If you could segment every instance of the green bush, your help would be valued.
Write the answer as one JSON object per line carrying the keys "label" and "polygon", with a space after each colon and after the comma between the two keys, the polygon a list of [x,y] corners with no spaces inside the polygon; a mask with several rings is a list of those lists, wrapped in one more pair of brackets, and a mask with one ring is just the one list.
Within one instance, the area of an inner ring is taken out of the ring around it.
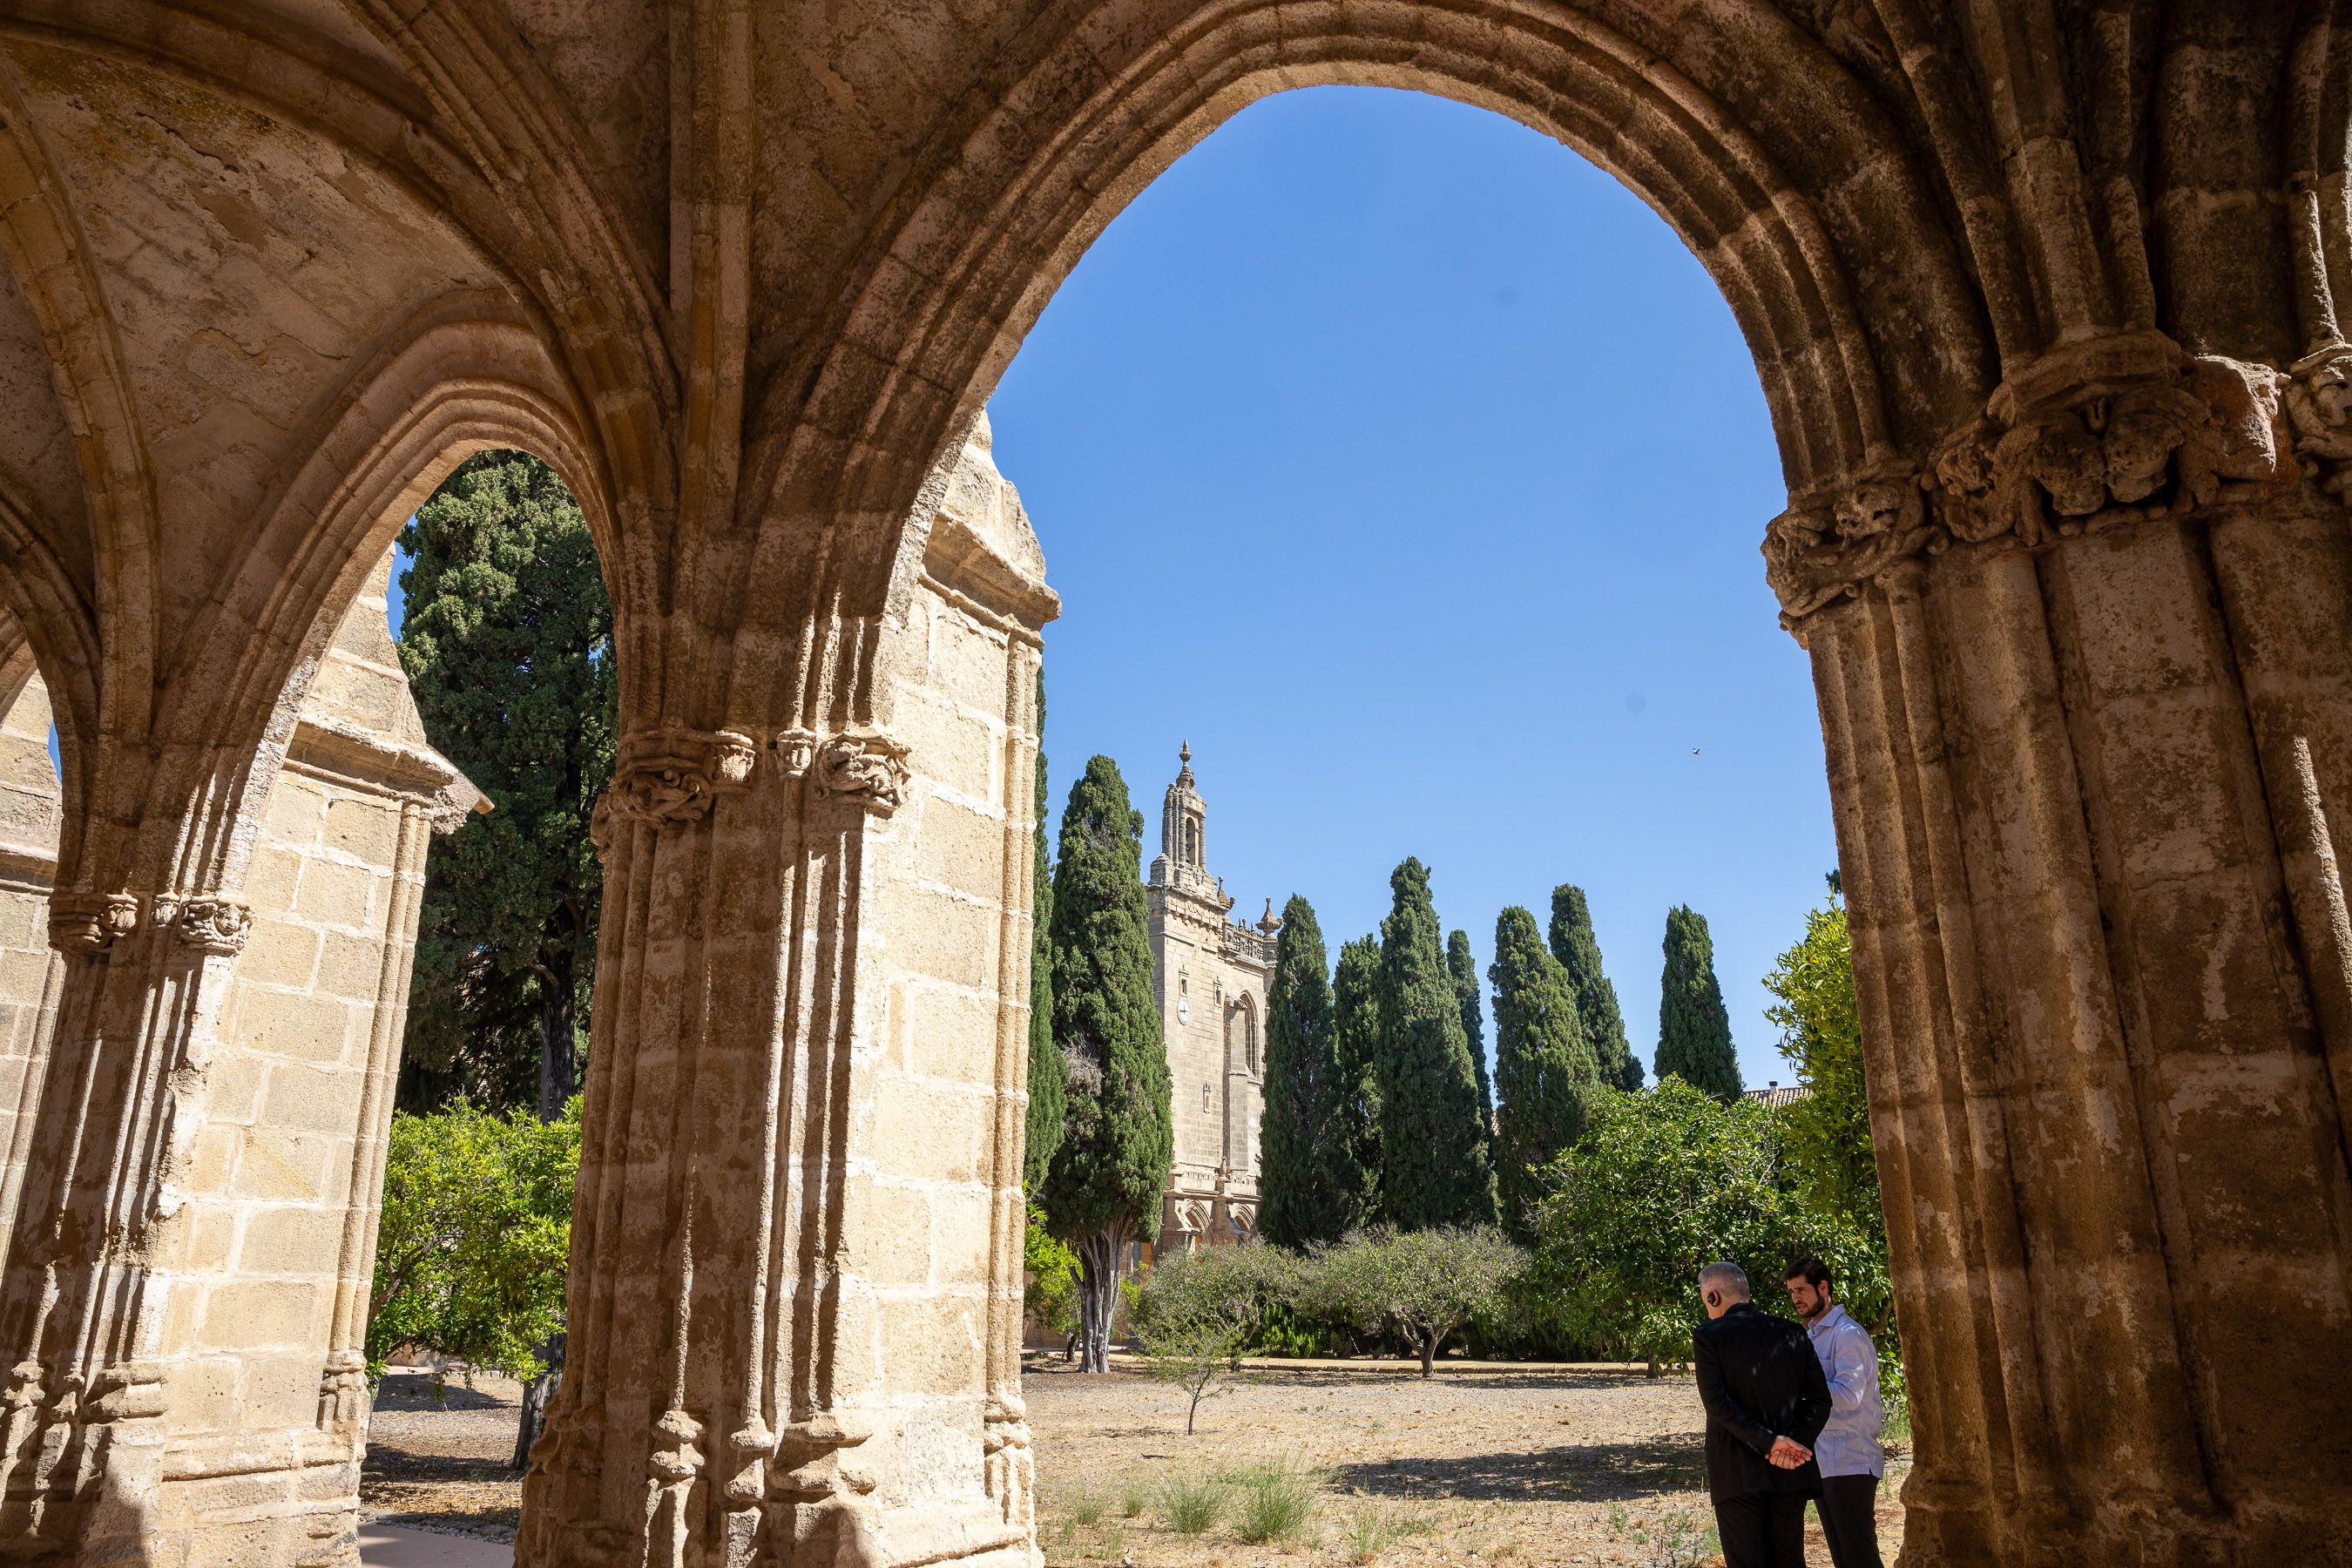
{"label": "green bush", "polygon": [[496,1117],[462,1101],[428,1115],[394,1114],[391,1127],[365,1351],[373,1376],[394,1348],[406,1345],[527,1382],[546,1371],[540,1352],[562,1323],[572,1194],[580,1154],[580,1101],[575,1096],[560,1120],[544,1123],[524,1110]]}

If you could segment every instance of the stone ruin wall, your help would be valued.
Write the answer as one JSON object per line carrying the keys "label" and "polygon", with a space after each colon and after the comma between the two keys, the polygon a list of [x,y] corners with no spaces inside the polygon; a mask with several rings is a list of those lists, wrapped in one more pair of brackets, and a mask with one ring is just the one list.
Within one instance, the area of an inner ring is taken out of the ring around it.
{"label": "stone ruin wall", "polygon": [[193,1151],[163,1200],[177,1215],[154,1262],[166,1433],[173,1452],[152,1505],[159,1521],[205,1541],[212,1561],[293,1561],[339,1548],[352,1528],[367,1406],[362,1347],[385,1147],[428,841],[484,801],[426,742],[385,619],[389,554],[320,658],[262,806],[245,888],[250,924],[219,993]]}

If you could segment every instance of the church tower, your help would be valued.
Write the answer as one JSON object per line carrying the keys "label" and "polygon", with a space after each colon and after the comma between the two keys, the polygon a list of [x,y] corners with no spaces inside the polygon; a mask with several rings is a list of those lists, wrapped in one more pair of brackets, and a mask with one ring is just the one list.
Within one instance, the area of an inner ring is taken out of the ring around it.
{"label": "church tower", "polygon": [[1163,797],[1160,854],[1152,861],[1147,884],[1149,931],[1172,1086],[1174,1156],[1158,1247],[1163,1253],[1240,1241],[1255,1232],[1258,1198],[1260,1118],[1263,1102],[1263,1023],[1274,963],[1276,921],[1270,911],[1255,926],[1229,919],[1234,901],[1205,865],[1205,804],[1198,791],[1188,742],[1180,750],[1180,772]]}

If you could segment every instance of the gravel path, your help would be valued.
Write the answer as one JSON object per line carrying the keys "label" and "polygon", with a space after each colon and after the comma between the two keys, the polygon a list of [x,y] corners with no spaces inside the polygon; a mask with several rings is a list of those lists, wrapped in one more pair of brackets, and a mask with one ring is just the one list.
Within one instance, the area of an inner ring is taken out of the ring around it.
{"label": "gravel path", "polygon": [[[1032,1363],[1025,1384],[1038,1469],[1040,1538],[1049,1565],[1130,1563],[1141,1568],[1345,1563],[1602,1564],[1695,1568],[1712,1560],[1700,1444],[1703,1415],[1687,1375],[1648,1379],[1639,1370],[1607,1366],[1466,1369],[1455,1363],[1424,1384],[1412,1368],[1360,1363],[1266,1363],[1201,1406],[1196,1434],[1184,1436],[1184,1394],[1126,1369],[1086,1379],[1049,1359]],[[513,1443],[519,1387],[502,1380],[449,1384],[436,1406],[428,1375],[391,1373],[378,1398],[362,1495],[369,1517],[509,1541],[520,1513],[520,1476],[505,1468]],[[1243,1539],[1254,1494],[1299,1493],[1309,1515],[1289,1536],[1254,1545]],[[1881,1534],[1890,1563],[1901,1538],[1901,1509],[1891,1486],[1881,1490]],[[1199,1533],[1179,1533],[1174,1516],[1185,1501],[1216,1515]],[[1811,1531],[1811,1564],[1828,1568],[1817,1529]]]}

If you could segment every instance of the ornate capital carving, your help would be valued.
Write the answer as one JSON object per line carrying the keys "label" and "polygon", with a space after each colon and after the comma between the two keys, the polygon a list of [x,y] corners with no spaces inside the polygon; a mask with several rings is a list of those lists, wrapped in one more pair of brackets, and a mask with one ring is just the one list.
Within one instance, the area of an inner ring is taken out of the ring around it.
{"label": "ornate capital carving", "polygon": [[839,733],[826,738],[815,751],[815,773],[820,786],[827,795],[847,798],[874,812],[887,815],[903,803],[910,774],[905,761],[908,748],[877,731],[865,730]]}
{"label": "ornate capital carving", "polygon": [[805,776],[814,769],[824,738],[814,731],[795,728],[778,734],[770,743],[778,766],[785,776],[794,778]]}
{"label": "ornate capital carving", "polygon": [[1906,477],[1881,476],[1860,482],[1830,503],[1786,511],[1768,525],[1763,549],[1767,563],[1767,577],[1781,605],[1784,621],[1799,618],[1840,597],[1858,593],[1863,585],[1897,562],[1939,547],[1916,484]]}
{"label": "ornate capital carving", "polygon": [[179,900],[175,922],[181,942],[207,953],[232,954],[241,952],[249,932],[252,919],[249,907],[241,901],[218,895],[201,895]]}
{"label": "ornate capital carving", "polygon": [[591,836],[601,848],[609,846],[612,822],[646,822],[659,826],[682,826],[701,820],[717,795],[740,790],[747,785],[758,752],[751,737],[733,731],[702,731],[668,728],[633,735],[625,741],[613,780],[592,815]]}
{"label": "ornate capital carving", "polygon": [[2302,473],[2342,500],[2352,487],[2352,344],[2334,343],[2295,362],[2284,389],[2284,403]]}
{"label": "ornate capital carving", "polygon": [[[1931,464],[1940,521],[1953,537],[1974,543],[2009,535],[2029,550],[2064,538],[2217,504],[2258,500],[2295,475],[2283,405],[2287,378],[2269,366],[2210,356],[2189,358],[2164,340],[2150,336],[2061,356],[2000,389],[1990,405],[1993,416],[1948,440]],[[2057,373],[2071,368],[2079,374],[2063,381]]]}
{"label": "ornate capital carving", "polygon": [[137,928],[141,902],[135,894],[124,893],[104,894],[60,889],[50,895],[49,936],[52,946],[69,954],[100,955],[109,951],[117,941]]}
{"label": "ornate capital carving", "polygon": [[1955,542],[2043,549],[2057,540],[2207,507],[2264,500],[2298,478],[2287,418],[2300,399],[2323,458],[2352,454],[2352,350],[2312,370],[2312,389],[2299,392],[2274,368],[2210,356],[2191,357],[2158,333],[2104,340],[2052,355],[2004,384],[1989,403],[1990,414],[1943,442],[1916,479],[1931,505],[1896,499],[1910,482],[1890,472],[1860,480],[1841,496],[1793,508],[1767,527],[1767,573],[1788,625],[1898,570],[1916,592],[1920,563]]}

